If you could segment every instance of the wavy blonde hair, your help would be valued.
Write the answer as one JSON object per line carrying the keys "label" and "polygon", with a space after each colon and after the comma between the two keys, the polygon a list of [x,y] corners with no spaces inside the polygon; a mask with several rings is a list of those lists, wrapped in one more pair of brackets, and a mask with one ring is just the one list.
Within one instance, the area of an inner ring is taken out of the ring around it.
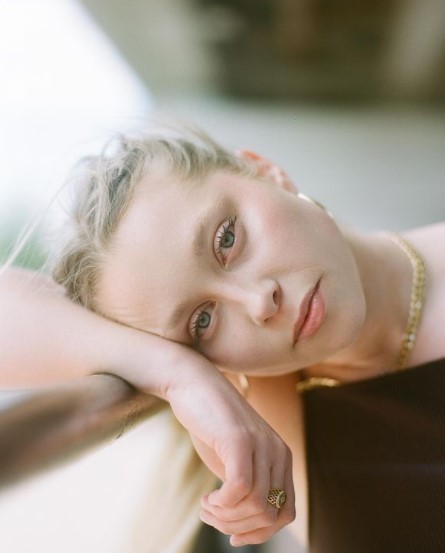
{"label": "wavy blonde hair", "polygon": [[[101,311],[94,302],[103,262],[120,221],[133,198],[135,189],[142,178],[149,183],[151,177],[174,177],[185,184],[200,181],[214,171],[224,171],[237,174],[252,175],[256,172],[252,164],[221,147],[200,129],[188,126],[156,125],[150,129],[131,135],[119,135],[108,143],[100,155],[82,160],[74,171],[72,204],[64,238],[52,261],[52,275],[57,282],[63,285],[71,299],[94,311]],[[180,426],[170,423],[169,428],[172,438],[170,450],[165,452],[162,462],[163,471],[157,484],[159,494],[150,494],[143,509],[143,518],[134,530],[134,537],[145,533],[149,523],[150,541],[139,540],[141,545],[132,544],[131,550],[139,553],[184,553],[192,547],[199,524],[197,512],[200,497],[215,486],[216,480],[202,464]],[[169,517],[173,528],[164,522],[163,517]],[[167,464],[171,465],[170,471],[164,471]],[[158,507],[162,495],[162,510]],[[176,447],[176,454],[171,450]]]}

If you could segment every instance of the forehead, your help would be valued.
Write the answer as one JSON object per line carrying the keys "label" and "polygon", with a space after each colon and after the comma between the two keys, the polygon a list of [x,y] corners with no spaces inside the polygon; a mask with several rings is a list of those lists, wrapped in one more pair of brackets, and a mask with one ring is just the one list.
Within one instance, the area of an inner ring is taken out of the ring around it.
{"label": "forehead", "polygon": [[[240,177],[217,172],[200,183],[191,183],[170,179],[140,183],[130,204],[119,225],[106,258],[98,287],[97,302],[101,311],[106,315],[137,328],[165,336],[170,334],[166,325],[167,316],[178,303],[193,297],[200,274],[193,250],[193,242],[205,216],[222,208],[231,199],[232,189],[236,190]],[[197,242],[194,246],[201,250],[205,245]],[[208,223],[218,225],[219,220]],[[214,228],[207,229],[210,235]]]}

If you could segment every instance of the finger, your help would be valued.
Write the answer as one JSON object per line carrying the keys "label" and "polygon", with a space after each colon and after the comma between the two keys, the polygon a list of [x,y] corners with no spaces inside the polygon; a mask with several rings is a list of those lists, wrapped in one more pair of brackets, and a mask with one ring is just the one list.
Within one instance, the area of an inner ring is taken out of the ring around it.
{"label": "finger", "polygon": [[249,493],[238,502],[235,506],[227,507],[212,503],[209,496],[202,499],[201,504],[203,509],[210,512],[218,519],[225,522],[241,520],[250,517],[263,514],[267,509],[268,505],[267,500],[268,493],[270,486],[271,462],[266,454],[257,454],[253,456],[253,467],[254,479]]}
{"label": "finger", "polygon": [[[267,499],[271,489],[277,489],[286,491],[284,480],[284,477],[286,469],[286,465],[288,460],[287,453],[285,453],[282,462],[277,462],[272,465],[271,470],[270,479],[270,483],[269,487],[267,491]],[[269,505],[276,510],[278,509],[272,505],[268,501],[268,505]]]}
{"label": "finger", "polygon": [[230,540],[231,545],[235,547],[250,544],[258,544],[266,542],[270,539],[285,526],[291,523],[295,520],[295,499],[292,486],[291,487],[291,493],[282,509],[274,509],[277,513],[277,514],[274,524],[269,526],[265,525],[259,528],[245,532],[233,533]]}
{"label": "finger", "polygon": [[[202,503],[204,508],[201,513],[201,520],[226,534],[236,534],[249,533],[259,529],[272,526],[276,523],[277,515],[277,509],[266,501],[271,480],[270,475],[274,472],[266,455],[256,455],[257,460],[254,464],[255,474],[257,478],[254,483],[251,493],[240,502],[233,508],[224,508],[208,505],[205,500]],[[285,468],[282,466],[274,471],[283,474]]]}
{"label": "finger", "polygon": [[276,509],[270,505],[261,514],[234,521],[224,521],[219,519],[207,510],[201,510],[200,517],[203,522],[212,526],[221,532],[228,535],[250,533],[259,529],[268,528],[275,525],[277,517]]}
{"label": "finger", "polygon": [[264,528],[266,527],[251,532],[239,534],[233,534],[230,539],[230,545],[235,546],[251,545],[260,544],[266,542],[272,538],[285,524],[279,526],[276,524],[268,528]]}
{"label": "finger", "polygon": [[[292,457],[289,450],[286,455],[285,466],[282,482],[283,482],[282,488],[286,491],[287,497],[286,502],[280,510],[270,506],[276,513],[275,524],[268,526],[264,526],[251,531],[235,533],[232,535],[230,543],[234,546],[239,546],[247,544],[255,544],[262,543],[269,540],[272,536],[294,520],[296,515],[295,510],[295,494],[293,485],[292,470]],[[279,482],[281,470],[277,464],[270,472],[274,475],[271,483]]]}
{"label": "finger", "polygon": [[292,468],[290,450],[284,449],[280,454],[280,459],[272,463],[266,455],[260,454],[254,454],[254,473],[255,477],[250,494],[233,507],[222,507],[209,501],[208,497],[204,497],[201,502],[201,507],[210,512],[218,519],[225,522],[243,519],[257,515],[265,512],[269,504],[267,500],[270,488],[288,489],[293,498],[293,488],[292,479],[287,478],[285,483],[285,474],[291,475]]}
{"label": "finger", "polygon": [[283,480],[283,488],[286,493],[287,498],[285,503],[279,511],[279,518],[282,520],[289,520],[289,522],[285,522],[284,526],[294,520],[296,515],[295,508],[295,492],[293,483],[292,462],[292,455],[289,449],[287,455],[287,460],[284,473]]}
{"label": "finger", "polygon": [[270,509],[271,513],[276,513],[276,508],[264,501],[264,507],[262,506],[260,510],[256,509],[254,510],[251,505],[249,505],[247,501],[239,504],[234,508],[230,509],[226,509],[212,506],[204,501],[201,502],[201,507],[202,511],[211,513],[215,518],[223,522],[231,522],[245,519],[257,516],[261,516],[265,511]]}
{"label": "finger", "polygon": [[284,527],[295,519],[294,512],[285,512],[284,509],[280,509],[274,524],[269,526],[264,526],[255,530],[236,534],[232,534],[230,541],[231,545],[236,546],[251,544],[259,544],[267,541]]}
{"label": "finger", "polygon": [[225,481],[219,490],[216,490],[207,496],[208,505],[226,508],[235,506],[251,492],[253,480],[253,471],[252,448],[247,444],[233,444],[230,456],[225,464]]}
{"label": "finger", "polygon": [[269,505],[267,501],[269,490],[271,486],[271,476],[274,471],[274,465],[281,465],[281,461],[273,461],[270,457],[268,451],[267,454],[257,453],[254,460],[255,476],[254,486],[250,497],[249,498],[251,506],[258,514],[267,511]]}

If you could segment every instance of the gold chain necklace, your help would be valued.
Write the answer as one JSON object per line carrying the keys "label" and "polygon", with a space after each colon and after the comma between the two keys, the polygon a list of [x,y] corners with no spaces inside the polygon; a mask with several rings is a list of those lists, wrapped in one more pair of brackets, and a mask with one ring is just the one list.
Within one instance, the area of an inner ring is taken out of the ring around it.
{"label": "gold chain necklace", "polygon": [[[411,291],[409,315],[407,325],[403,336],[401,345],[394,365],[393,370],[398,371],[403,370],[406,366],[409,355],[414,347],[416,339],[422,311],[425,292],[426,272],[425,262],[418,252],[403,238],[399,235],[394,233],[384,233],[401,248],[408,257],[411,263],[413,270],[412,287]],[[297,391],[301,393],[320,386],[329,387],[340,386],[340,382],[335,379],[320,377],[310,377],[297,383],[296,387]]]}
{"label": "gold chain necklace", "polygon": [[416,339],[422,311],[425,292],[426,272],[425,262],[418,252],[407,241],[397,234],[391,233],[387,236],[394,241],[405,253],[408,257],[411,263],[413,270],[413,275],[410,302],[409,315],[407,324],[400,349],[395,364],[395,371],[405,369],[409,355],[414,347]]}

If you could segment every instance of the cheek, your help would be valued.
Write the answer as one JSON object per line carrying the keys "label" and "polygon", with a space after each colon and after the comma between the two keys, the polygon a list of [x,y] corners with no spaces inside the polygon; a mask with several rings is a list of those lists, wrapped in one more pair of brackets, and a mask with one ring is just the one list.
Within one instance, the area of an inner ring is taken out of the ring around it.
{"label": "cheek", "polygon": [[227,322],[227,327],[220,333],[220,337],[207,357],[218,366],[229,370],[238,371],[256,367],[260,364],[264,364],[265,356],[271,349],[265,347],[264,339],[261,340],[254,328],[248,329],[243,321],[233,320]]}
{"label": "cheek", "polygon": [[254,341],[239,323],[232,323],[229,330],[220,333],[220,337],[212,352],[215,358],[215,362],[219,365],[223,365],[228,368],[232,368],[242,365],[248,360],[254,357],[256,349],[254,346]]}
{"label": "cheek", "polygon": [[294,210],[281,202],[267,202],[261,200],[247,210],[245,216],[247,234],[248,260],[254,262],[255,268],[273,267],[275,271],[287,270],[291,253],[294,259],[298,244],[297,240],[301,239],[301,230],[298,225],[298,219]]}
{"label": "cheek", "polygon": [[259,201],[261,209],[258,219],[260,223],[254,228],[262,237],[267,230],[270,247],[284,260],[290,253],[294,259],[296,252],[303,265],[307,262],[321,262],[327,252],[332,252],[333,247],[338,247],[337,241],[343,242],[343,238],[333,220],[318,206],[305,201],[299,200],[293,195],[275,197],[268,201]]}
{"label": "cheek", "polygon": [[364,323],[366,314],[366,305],[364,293],[355,264],[349,257],[346,252],[342,260],[332,272],[328,276],[323,284],[327,303],[327,311],[329,314],[329,324],[326,328],[327,333],[326,338],[327,342],[336,349],[341,349],[350,345],[357,337]]}

